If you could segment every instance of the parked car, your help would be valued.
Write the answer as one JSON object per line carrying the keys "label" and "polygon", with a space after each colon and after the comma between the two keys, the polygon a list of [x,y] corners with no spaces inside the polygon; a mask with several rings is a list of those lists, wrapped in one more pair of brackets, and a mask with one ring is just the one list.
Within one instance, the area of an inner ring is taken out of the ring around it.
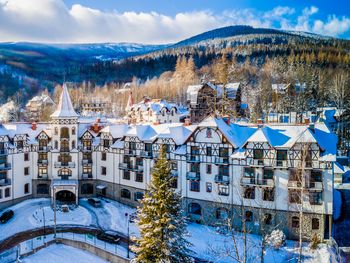
{"label": "parked car", "polygon": [[4,224],[5,223],[9,221],[14,215],[14,212],[12,210],[8,210],[4,212],[3,212],[0,217],[0,222]]}
{"label": "parked car", "polygon": [[97,237],[100,241],[101,240],[105,241],[109,243],[118,244],[118,243],[120,239],[117,232],[111,231],[106,231],[98,234]]}
{"label": "parked car", "polygon": [[88,201],[89,204],[95,207],[101,207],[102,205],[101,200],[97,198],[89,198]]}

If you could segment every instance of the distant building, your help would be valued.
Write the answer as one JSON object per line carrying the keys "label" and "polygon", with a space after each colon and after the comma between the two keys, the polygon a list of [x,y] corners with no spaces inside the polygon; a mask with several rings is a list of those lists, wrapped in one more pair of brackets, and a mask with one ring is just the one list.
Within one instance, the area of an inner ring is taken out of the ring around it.
{"label": "distant building", "polygon": [[89,99],[91,100],[86,100],[81,103],[81,115],[84,116],[97,116],[108,115],[111,111],[111,104],[108,100],[96,99]]}
{"label": "distant building", "polygon": [[187,92],[187,102],[190,112],[191,122],[199,122],[211,114],[215,113],[219,111],[224,110],[228,114],[237,115],[241,115],[241,87],[240,83],[229,83],[225,85],[220,84],[218,85],[209,82],[204,84],[196,85],[192,85],[188,87]]}
{"label": "distant building", "polygon": [[170,123],[175,123],[184,122],[185,118],[188,117],[189,113],[186,107],[180,106],[174,103],[170,103],[165,100],[144,98],[144,100],[136,104],[132,104],[132,97],[130,97],[127,108],[126,109],[129,123],[151,123],[155,124]]}
{"label": "distant building", "polygon": [[48,95],[43,93],[43,94],[34,97],[30,100],[28,102],[26,105],[26,116],[29,121],[39,121],[44,113],[44,110],[49,108],[53,108],[55,105],[54,101]]}

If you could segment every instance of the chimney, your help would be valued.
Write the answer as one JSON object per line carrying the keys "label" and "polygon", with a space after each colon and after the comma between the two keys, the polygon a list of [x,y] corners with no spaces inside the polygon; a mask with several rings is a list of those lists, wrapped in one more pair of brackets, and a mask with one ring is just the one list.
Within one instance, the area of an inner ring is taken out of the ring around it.
{"label": "chimney", "polygon": [[185,118],[184,122],[184,126],[188,126],[191,125],[191,120],[188,116],[187,118]]}
{"label": "chimney", "polygon": [[310,124],[310,118],[306,117],[304,119],[304,123],[306,124]]}
{"label": "chimney", "polygon": [[36,122],[32,122],[31,127],[31,129],[35,131],[37,128],[37,123]]}

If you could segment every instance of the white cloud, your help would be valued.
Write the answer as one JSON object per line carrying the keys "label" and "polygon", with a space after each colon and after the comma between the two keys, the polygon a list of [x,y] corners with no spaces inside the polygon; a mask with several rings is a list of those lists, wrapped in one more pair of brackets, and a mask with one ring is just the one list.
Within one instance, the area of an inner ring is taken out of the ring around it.
{"label": "white cloud", "polygon": [[[228,10],[219,14],[214,14],[208,10],[179,13],[174,16],[169,16],[153,12],[146,13],[105,11],[89,8],[79,4],[74,5],[69,9],[62,0],[0,0],[0,41],[25,41],[48,42],[131,42],[154,43],[166,43],[175,42],[205,31],[219,27],[230,25],[250,25],[256,27],[270,27],[286,29],[307,31],[335,36],[348,32],[350,26],[348,17],[329,16],[327,21],[318,20],[312,20],[312,16],[319,12],[316,6],[306,7],[298,17],[295,9],[287,6],[278,6],[268,12],[263,12],[251,9],[235,10]],[[296,23],[292,20],[297,16]]]}

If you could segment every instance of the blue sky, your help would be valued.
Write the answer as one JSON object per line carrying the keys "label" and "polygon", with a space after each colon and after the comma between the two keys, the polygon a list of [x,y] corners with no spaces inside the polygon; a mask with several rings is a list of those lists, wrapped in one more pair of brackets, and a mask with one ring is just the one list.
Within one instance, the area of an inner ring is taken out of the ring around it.
{"label": "blue sky", "polygon": [[68,42],[73,43],[104,42],[168,43],[175,42],[202,32],[227,25],[246,24],[251,26],[304,31],[331,36],[350,39],[350,2],[343,0],[326,1],[322,0],[296,0],[292,1],[280,0],[269,1],[259,0],[123,0],[0,0],[0,41]]}

